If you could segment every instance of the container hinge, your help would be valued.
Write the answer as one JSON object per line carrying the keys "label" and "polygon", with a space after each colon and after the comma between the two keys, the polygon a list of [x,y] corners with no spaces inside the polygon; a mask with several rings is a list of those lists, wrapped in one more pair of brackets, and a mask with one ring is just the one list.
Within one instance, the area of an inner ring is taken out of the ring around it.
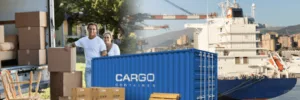
{"label": "container hinge", "polygon": [[207,57],[210,58],[211,58],[210,54],[207,54]]}
{"label": "container hinge", "polygon": [[212,95],[207,96],[210,98],[214,98],[216,96],[212,94]]}
{"label": "container hinge", "polygon": [[204,100],[205,98],[205,96],[201,96],[197,97],[197,100]]}

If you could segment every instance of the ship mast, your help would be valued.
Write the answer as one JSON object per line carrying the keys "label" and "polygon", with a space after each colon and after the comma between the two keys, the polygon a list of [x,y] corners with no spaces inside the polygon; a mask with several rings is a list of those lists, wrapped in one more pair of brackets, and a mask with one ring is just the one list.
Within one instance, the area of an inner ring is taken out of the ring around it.
{"label": "ship mast", "polygon": [[236,0],[234,0],[233,5],[234,8],[239,8],[239,6],[236,2]]}
{"label": "ship mast", "polygon": [[255,18],[255,12],[256,6],[254,2],[252,4],[252,17]]}

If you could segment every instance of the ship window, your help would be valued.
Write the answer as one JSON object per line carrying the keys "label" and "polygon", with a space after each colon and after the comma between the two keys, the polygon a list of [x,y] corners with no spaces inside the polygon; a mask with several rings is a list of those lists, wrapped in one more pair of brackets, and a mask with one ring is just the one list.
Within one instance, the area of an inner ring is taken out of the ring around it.
{"label": "ship window", "polygon": [[233,11],[233,17],[243,17],[243,13],[242,9],[236,8],[237,9],[232,9]]}
{"label": "ship window", "polygon": [[224,56],[228,56],[229,55],[229,51],[225,50],[223,52]]}
{"label": "ship window", "polygon": [[248,57],[243,57],[243,62],[244,64],[248,64],[249,60],[248,62]]}
{"label": "ship window", "polygon": [[235,57],[235,64],[240,64],[240,57]]}

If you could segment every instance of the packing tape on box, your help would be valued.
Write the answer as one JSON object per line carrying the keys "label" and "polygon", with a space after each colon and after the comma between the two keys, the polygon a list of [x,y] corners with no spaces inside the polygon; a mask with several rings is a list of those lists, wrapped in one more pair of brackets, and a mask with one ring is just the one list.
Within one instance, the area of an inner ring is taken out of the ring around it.
{"label": "packing tape on box", "polygon": [[84,89],[79,89],[79,91],[84,91]]}
{"label": "packing tape on box", "polygon": [[26,50],[26,54],[30,54],[30,50]]}
{"label": "packing tape on box", "polygon": [[106,92],[106,89],[103,89],[102,92]]}

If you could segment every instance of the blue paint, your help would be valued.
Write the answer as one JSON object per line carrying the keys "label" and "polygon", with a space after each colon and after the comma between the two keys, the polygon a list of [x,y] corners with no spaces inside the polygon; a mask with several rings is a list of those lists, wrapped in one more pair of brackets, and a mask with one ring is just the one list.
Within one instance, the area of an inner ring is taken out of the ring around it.
{"label": "blue paint", "polygon": [[124,87],[126,90],[126,100],[147,100],[153,92],[170,93],[179,93],[181,96],[181,100],[197,100],[197,98],[203,98],[200,100],[217,100],[217,95],[218,91],[217,86],[217,54],[199,50],[193,49],[186,50],[181,50],[162,52],[140,54],[126,55],[108,57],[94,58],[92,61],[92,86],[101,87]]}
{"label": "blue paint", "polygon": [[234,87],[238,86],[243,83],[246,83],[241,87],[246,86],[243,88],[237,89],[237,90],[231,93],[226,95],[226,96],[237,99],[251,99],[258,98],[267,99],[274,98],[278,96],[282,95],[288,92],[294,88],[297,82],[297,79],[295,78],[289,78],[287,79],[263,79],[260,81],[256,80],[258,79],[247,80],[243,79],[244,80],[219,80],[218,83],[218,90],[220,94],[222,94],[227,91],[234,88]]}

